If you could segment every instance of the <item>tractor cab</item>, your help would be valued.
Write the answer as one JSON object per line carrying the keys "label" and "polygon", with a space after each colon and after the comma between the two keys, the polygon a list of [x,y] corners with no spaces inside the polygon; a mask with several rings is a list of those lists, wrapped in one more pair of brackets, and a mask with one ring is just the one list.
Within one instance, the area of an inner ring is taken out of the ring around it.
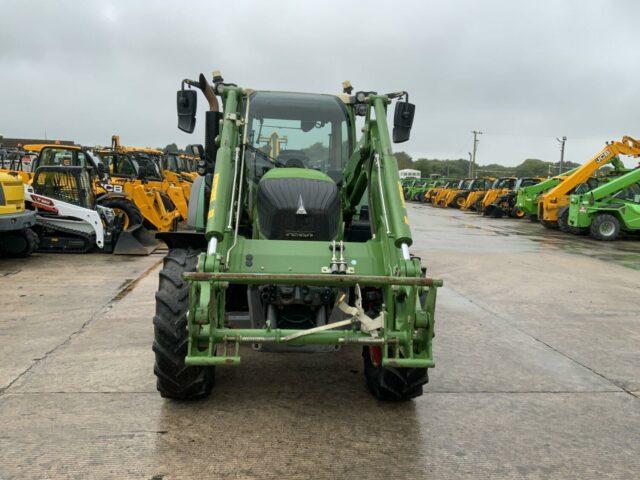
{"label": "tractor cab", "polygon": [[257,223],[253,228],[255,238],[310,240],[333,240],[338,234],[341,217],[340,210],[339,187],[343,180],[342,173],[352,147],[350,120],[346,109],[339,98],[329,95],[271,92],[254,92],[247,101],[248,119],[247,139],[243,154],[249,181],[250,197],[255,208],[250,214]]}
{"label": "tractor cab", "polygon": [[337,97],[328,95],[258,91],[252,94],[248,101],[248,118],[249,124],[245,155],[250,179],[256,183],[271,168],[295,168],[315,170],[323,173],[339,184],[342,179],[342,171],[349,157],[352,147],[351,129],[349,116],[345,107]]}

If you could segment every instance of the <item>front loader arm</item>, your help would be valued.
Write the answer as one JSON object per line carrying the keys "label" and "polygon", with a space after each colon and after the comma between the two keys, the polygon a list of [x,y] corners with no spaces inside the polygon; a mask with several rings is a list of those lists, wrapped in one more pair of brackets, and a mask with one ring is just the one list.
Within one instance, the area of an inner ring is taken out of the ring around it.
{"label": "front loader arm", "polygon": [[239,148],[238,141],[239,125],[241,121],[239,110],[243,93],[239,87],[227,87],[223,93],[224,105],[222,128],[220,132],[214,173],[212,183],[206,222],[206,236],[208,243],[208,256],[216,253],[218,243],[223,241],[225,234],[231,231],[229,214],[232,203],[232,192],[238,167],[238,152]]}
{"label": "front loader arm", "polygon": [[372,225],[372,231],[378,235],[383,234],[390,239],[395,247],[403,250],[405,261],[409,259],[408,248],[412,243],[412,239],[396,161],[391,148],[391,141],[386,120],[386,109],[391,100],[386,95],[371,95],[367,97],[367,109],[363,136],[345,170],[345,182],[343,200],[347,218],[352,214],[367,189],[370,197],[370,217]]}

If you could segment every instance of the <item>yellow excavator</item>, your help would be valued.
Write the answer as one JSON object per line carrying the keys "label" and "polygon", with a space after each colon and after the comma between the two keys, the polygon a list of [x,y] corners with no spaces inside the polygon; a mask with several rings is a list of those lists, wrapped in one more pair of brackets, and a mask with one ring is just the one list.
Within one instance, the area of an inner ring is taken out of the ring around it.
{"label": "yellow excavator", "polygon": [[25,209],[25,197],[24,184],[21,176],[0,171],[0,257],[26,257],[35,251],[38,245],[38,237],[32,228],[36,223],[35,212]]}
{"label": "yellow excavator", "polygon": [[550,228],[558,227],[562,230],[568,230],[568,218],[570,199],[570,195],[577,187],[586,182],[602,167],[609,163],[621,165],[618,156],[622,155],[634,157],[640,157],[640,142],[629,136],[625,136],[619,141],[613,141],[609,143],[584,164],[576,169],[560,183],[543,194],[540,198],[538,204],[538,218],[543,226]]}
{"label": "yellow excavator", "polygon": [[10,151],[3,151],[2,159],[0,157],[0,172],[9,173],[15,177],[19,177],[24,183],[29,183],[32,176],[32,163],[35,153],[27,151],[21,147]]}

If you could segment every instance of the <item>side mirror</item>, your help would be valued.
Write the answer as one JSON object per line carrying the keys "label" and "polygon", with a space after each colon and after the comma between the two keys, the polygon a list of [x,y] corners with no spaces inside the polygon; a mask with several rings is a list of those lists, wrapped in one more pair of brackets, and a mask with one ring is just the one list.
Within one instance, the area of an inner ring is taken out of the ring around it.
{"label": "side mirror", "polygon": [[197,92],[194,90],[179,90],[177,93],[177,103],[178,125],[179,129],[187,133],[193,133],[194,129],[195,129],[196,119],[195,115],[197,110]]}
{"label": "side mirror", "polygon": [[405,142],[409,139],[415,112],[415,105],[407,102],[398,101],[395,105],[394,119],[393,138],[393,143],[400,143]]}

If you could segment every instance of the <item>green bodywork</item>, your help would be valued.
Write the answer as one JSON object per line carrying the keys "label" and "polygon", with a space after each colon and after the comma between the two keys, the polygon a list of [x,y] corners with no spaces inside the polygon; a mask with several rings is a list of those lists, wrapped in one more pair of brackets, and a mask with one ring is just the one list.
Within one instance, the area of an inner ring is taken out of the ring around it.
{"label": "green bodywork", "polygon": [[415,179],[415,181],[407,185],[404,189],[404,193],[405,199],[410,200],[414,200],[422,191],[422,193],[434,183],[434,180],[426,178],[419,179]]}
{"label": "green bodywork", "polygon": [[[382,365],[406,367],[433,367],[432,341],[434,332],[436,293],[442,281],[425,278],[419,258],[403,256],[412,242],[403,193],[386,120],[391,97],[369,93],[364,103],[339,99],[346,112],[350,138],[356,139],[355,110],[365,114],[361,139],[353,143],[339,185],[341,227],[335,241],[342,242],[346,224],[358,216],[361,204],[367,203],[372,238],[362,242],[344,242],[344,260],[349,269],[343,274],[330,273],[332,258],[332,242],[308,240],[277,240],[262,238],[256,223],[255,194],[258,183],[277,178],[307,178],[332,182],[327,175],[309,168],[274,168],[265,173],[257,183],[251,180],[248,166],[244,165],[244,142],[246,138],[253,91],[225,84],[222,95],[224,111],[220,134],[216,137],[217,153],[210,198],[205,200],[203,186],[199,196],[196,226],[203,229],[210,248],[199,256],[197,271],[183,275],[190,283],[187,365],[219,365],[240,363],[239,344],[335,345],[354,344],[381,346]],[[233,285],[308,285],[326,287],[338,291],[342,288],[375,288],[381,295],[382,328],[372,332],[363,330],[361,323],[354,321],[343,330],[331,329],[305,334],[304,330],[274,328],[268,321],[265,328],[229,329],[226,313],[227,291]],[[249,217],[254,225],[252,237],[248,238],[238,231],[238,220]]]}
{"label": "green bodywork", "polygon": [[538,208],[539,196],[546,191],[549,190],[557,185],[578,168],[576,168],[557,176],[549,178],[546,180],[534,185],[518,189],[516,193],[516,207],[525,212],[525,215],[530,216],[535,216],[538,212]]}
{"label": "green bodywork", "polygon": [[640,230],[640,168],[637,168],[588,192],[578,195],[571,195],[568,221],[571,226],[579,228],[588,228],[597,215],[603,213],[611,214],[617,217],[620,222],[622,229],[629,231]]}
{"label": "green bodywork", "polygon": [[452,179],[442,177],[438,174],[434,174],[427,178],[414,179],[410,182],[406,182],[403,186],[404,198],[408,200],[416,201],[420,201],[423,197],[427,190],[438,186],[442,186]]}

